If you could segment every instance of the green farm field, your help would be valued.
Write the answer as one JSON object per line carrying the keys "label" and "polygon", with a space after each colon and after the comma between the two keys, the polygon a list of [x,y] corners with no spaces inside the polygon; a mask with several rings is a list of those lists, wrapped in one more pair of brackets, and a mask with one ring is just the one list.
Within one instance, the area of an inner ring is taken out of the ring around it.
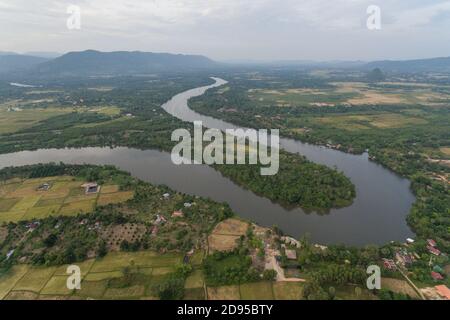
{"label": "green farm field", "polygon": [[[85,182],[66,176],[55,177],[23,180],[10,180],[0,184],[0,222],[15,222],[23,220],[39,219],[43,219],[50,216],[73,216],[82,213],[87,213],[92,212],[96,205],[102,206],[114,203],[124,202],[134,197],[133,192],[127,191],[119,191],[118,185],[104,185],[104,192],[101,185],[100,192],[86,195],[81,185]],[[43,183],[47,183],[51,185],[50,189],[46,191],[37,190]]]}

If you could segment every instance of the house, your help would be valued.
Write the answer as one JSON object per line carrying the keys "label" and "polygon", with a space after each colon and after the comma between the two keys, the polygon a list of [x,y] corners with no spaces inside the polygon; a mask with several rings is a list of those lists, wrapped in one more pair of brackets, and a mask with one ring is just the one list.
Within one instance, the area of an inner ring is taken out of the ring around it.
{"label": "house", "polygon": [[383,264],[386,269],[391,270],[395,270],[396,268],[395,262],[391,259],[381,259],[383,260]]}
{"label": "house", "polygon": [[296,260],[297,258],[297,252],[294,250],[286,249],[285,252],[287,259],[292,260]]}
{"label": "house", "polygon": [[441,254],[440,250],[439,250],[436,248],[430,245],[428,245],[427,248],[430,253],[434,255],[439,256]]}
{"label": "house", "polygon": [[151,233],[152,233],[152,235],[156,236],[157,235],[159,230],[157,226],[154,226]]}
{"label": "house", "polygon": [[436,241],[432,239],[427,239],[427,241],[428,245],[432,247],[436,247],[437,245]]}
{"label": "house", "polygon": [[81,187],[85,189],[85,194],[94,194],[99,192],[100,190],[100,186],[96,183],[86,183],[81,186]]}
{"label": "house", "polygon": [[28,228],[27,232],[33,232],[40,224],[40,222],[34,222],[27,224],[26,228],[27,227]]}
{"label": "house", "polygon": [[192,204],[190,203],[184,203],[184,207],[187,208],[193,207],[192,206]]}
{"label": "house", "polygon": [[431,274],[431,276],[434,280],[439,281],[444,279],[442,275],[436,272],[432,271]]}
{"label": "house", "polygon": [[158,215],[157,214],[156,219],[154,222],[155,225],[160,225],[165,223],[166,221],[167,223],[167,219],[164,216]]}
{"label": "house", "polygon": [[51,187],[52,186],[48,183],[44,183],[40,185],[39,185],[37,189],[37,191],[48,191]]}
{"label": "house", "polygon": [[440,296],[445,300],[450,300],[450,290],[447,286],[443,285],[440,285],[435,287],[436,290],[439,295]]}
{"label": "house", "polygon": [[184,217],[184,213],[181,211],[176,211],[172,213],[172,217],[175,218],[180,218]]}
{"label": "house", "polygon": [[280,238],[281,241],[289,245],[296,246],[294,247],[300,248],[301,246],[300,242],[292,237],[284,236]]}
{"label": "house", "polygon": [[411,265],[414,261],[415,260],[414,256],[405,251],[400,251],[396,253],[395,258],[397,262],[398,263],[403,266],[405,267]]}
{"label": "house", "polygon": [[14,254],[15,250],[13,249],[14,250],[10,250],[6,255],[6,260],[9,260],[12,255]]}

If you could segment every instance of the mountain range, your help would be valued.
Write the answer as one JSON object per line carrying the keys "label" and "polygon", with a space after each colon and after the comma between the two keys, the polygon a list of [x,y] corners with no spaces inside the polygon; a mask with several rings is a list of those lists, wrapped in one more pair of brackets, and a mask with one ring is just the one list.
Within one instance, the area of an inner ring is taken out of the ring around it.
{"label": "mountain range", "polygon": [[[220,63],[200,55],[189,55],[132,51],[103,52],[92,50],[77,52],[71,52],[63,55],[47,52],[38,52],[26,54],[19,54],[12,52],[0,52],[0,74],[7,75],[49,77],[83,76],[118,75],[143,74],[167,72],[178,72],[197,71],[234,66],[242,64],[261,64],[256,62],[226,63]],[[404,72],[408,73],[423,72],[445,72],[450,71],[450,57],[397,61],[376,61],[372,62],[352,61],[335,61],[325,62],[303,61],[279,61],[271,63],[262,63],[289,66],[298,66],[323,68],[363,69],[368,70],[379,69],[385,72]]]}

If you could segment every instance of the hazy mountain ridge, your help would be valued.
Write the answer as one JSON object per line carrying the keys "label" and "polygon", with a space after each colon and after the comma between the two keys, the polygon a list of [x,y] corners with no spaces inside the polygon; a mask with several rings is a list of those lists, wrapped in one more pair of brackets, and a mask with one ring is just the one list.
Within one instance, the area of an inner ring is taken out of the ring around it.
{"label": "hazy mountain ridge", "polygon": [[45,74],[62,76],[65,75],[93,75],[116,74],[127,74],[146,73],[170,71],[187,71],[211,68],[219,64],[206,57],[197,55],[189,55],[162,53],[140,52],[137,51],[133,52],[120,51],[114,52],[103,52],[90,50],[81,52],[71,52],[64,55],[41,64],[32,70],[32,74]]}
{"label": "hazy mountain ridge", "polygon": [[17,72],[26,70],[36,66],[47,61],[49,59],[40,57],[25,55],[16,54],[0,54],[0,73]]}
{"label": "hazy mountain ridge", "polygon": [[450,57],[441,57],[437,58],[423,59],[407,60],[399,61],[391,60],[377,61],[371,62],[366,65],[367,68],[378,68],[384,71],[395,72],[412,72],[410,73],[419,72],[437,72],[450,71]]}

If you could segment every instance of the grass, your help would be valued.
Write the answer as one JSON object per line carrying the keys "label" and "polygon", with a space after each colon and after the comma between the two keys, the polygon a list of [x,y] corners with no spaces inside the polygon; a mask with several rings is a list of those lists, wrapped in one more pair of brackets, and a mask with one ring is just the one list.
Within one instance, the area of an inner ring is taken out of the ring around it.
{"label": "grass", "polygon": [[[107,185],[101,188],[101,194],[92,194],[86,195],[81,187],[84,181],[68,176],[58,176],[23,180],[5,181],[0,186],[0,222],[17,222],[21,220],[42,219],[47,217],[60,215],[65,216],[70,216],[92,212],[98,200],[100,205],[104,205],[126,201],[133,197],[134,193],[130,191],[119,192],[119,185]],[[38,187],[43,183],[51,183],[51,188],[47,191],[38,191]]]}
{"label": "grass", "polygon": [[12,207],[17,204],[20,200],[21,199],[12,198],[10,199],[0,199],[0,212],[5,212],[11,210]]}
{"label": "grass", "polygon": [[101,190],[101,194],[114,193],[119,191],[119,186],[117,185],[104,185],[106,186],[102,186],[100,192]]}
{"label": "grass", "polygon": [[248,223],[240,220],[232,218],[233,219],[228,219],[218,224],[215,228],[213,232],[213,233],[217,234],[226,235],[236,235],[238,236],[245,235],[247,231],[248,227]]}
{"label": "grass", "polygon": [[376,296],[372,294],[369,290],[362,288],[361,287],[359,292],[357,292],[356,286],[352,285],[347,285],[336,288],[336,299],[349,300],[376,300],[377,298]]}
{"label": "grass", "polygon": [[41,196],[30,196],[23,198],[14,205],[11,209],[11,211],[25,211],[31,208],[39,201],[40,197]]}
{"label": "grass", "polygon": [[440,151],[447,156],[450,156],[450,147],[444,147],[440,148]]}
{"label": "grass", "polygon": [[108,288],[105,293],[103,297],[103,298],[110,299],[129,299],[138,298],[144,295],[145,291],[145,286],[141,285],[135,285],[130,287],[122,288]]}
{"label": "grass", "polygon": [[110,271],[108,272],[103,272],[93,273],[89,273],[85,278],[86,281],[100,281],[104,280],[111,279],[119,278],[123,276],[123,273],[120,271]]}
{"label": "grass", "polygon": [[50,216],[56,216],[58,213],[61,206],[59,205],[53,205],[49,206],[37,207],[30,208],[22,218],[22,219],[26,220],[37,219],[42,219],[46,218]]}
{"label": "grass", "polygon": [[241,298],[239,287],[240,286],[224,286],[220,287],[209,287],[207,288],[208,300],[240,300]]}
{"label": "grass", "polygon": [[187,300],[205,300],[205,292],[203,288],[196,288],[192,289],[186,289],[185,292],[184,299]]}
{"label": "grass", "polygon": [[41,197],[41,199],[36,203],[35,208],[38,207],[44,207],[56,205],[62,205],[62,202],[63,204],[65,198],[45,198]]}
{"label": "grass", "polygon": [[301,300],[303,297],[302,290],[303,292],[303,286],[301,283],[295,282],[277,282],[273,284],[273,290],[274,298],[277,300]]}
{"label": "grass", "polygon": [[420,298],[414,289],[410,286],[406,280],[402,280],[390,278],[382,278],[381,284],[382,288],[390,290],[394,292],[397,292],[405,294],[417,299]]}
{"label": "grass", "polygon": [[6,300],[17,300],[21,301],[26,300],[34,300],[38,299],[39,295],[37,293],[26,291],[12,291],[3,299]]}
{"label": "grass", "polygon": [[258,282],[256,283],[252,283],[244,284],[240,285],[240,292],[242,300],[272,300],[274,299],[272,291],[272,282]]}
{"label": "grass", "polygon": [[[80,268],[80,269],[82,277],[86,276],[90,270],[92,266],[95,261],[94,259],[90,259],[83,262],[79,262],[75,264]],[[68,265],[64,265],[57,267],[57,268],[54,275],[63,276],[67,276],[67,268],[70,266]]]}
{"label": "grass", "polygon": [[237,248],[239,237],[241,236],[225,235],[215,234],[211,234],[208,238],[208,244],[209,252],[212,253],[216,251],[220,251],[222,252],[235,250],[233,249]]}
{"label": "grass", "polygon": [[82,213],[88,213],[93,211],[95,204],[95,200],[88,200],[86,201],[82,201],[67,203],[63,204],[63,205],[60,210],[59,214],[61,215],[68,216],[73,216]]}
{"label": "grass", "polygon": [[4,299],[8,294],[14,287],[19,280],[27,273],[29,267],[25,265],[17,265],[19,266],[14,266],[9,272],[9,273],[0,277],[0,300]]}
{"label": "grass", "polygon": [[170,266],[168,267],[161,267],[153,268],[151,274],[155,276],[164,275],[166,275],[174,272],[174,268]]}
{"label": "grass", "polygon": [[107,194],[100,194],[100,195],[97,201],[97,205],[101,206],[109,204],[115,204],[119,203],[124,202],[133,198],[134,194],[132,191],[127,191],[125,192],[119,192]]}
{"label": "grass", "polygon": [[186,279],[185,286],[186,289],[190,289],[203,288],[204,283],[202,271],[200,270],[196,270]]}
{"label": "grass", "polygon": [[214,229],[212,233],[208,238],[208,247],[210,253],[216,251],[231,251],[237,247],[237,240],[242,236],[246,234],[248,227],[248,223],[240,220],[232,218],[233,219],[228,219],[218,224]]}
{"label": "grass", "polygon": [[30,291],[34,292],[39,293],[46,284],[50,279],[55,272],[56,268],[52,267],[48,268],[30,268],[26,274],[20,279],[14,287],[14,290],[19,290]]}
{"label": "grass", "polygon": [[72,110],[59,108],[35,109],[27,109],[19,111],[14,111],[8,112],[6,108],[0,108],[0,134],[13,133],[23,129],[31,127],[41,121],[57,116],[65,114]]}
{"label": "grass", "polygon": [[0,184],[0,197],[4,197],[10,193],[11,192],[15,191],[20,185],[19,183],[11,183],[7,181],[2,184]]}
{"label": "grass", "polygon": [[422,125],[427,124],[426,120],[420,118],[391,113],[385,113],[381,114],[377,114],[369,115],[371,114],[359,115],[336,115],[317,118],[312,118],[313,121],[318,123],[332,126],[337,128],[351,131],[354,130],[377,129],[400,128],[415,125]]}
{"label": "grass", "polygon": [[76,291],[76,295],[78,296],[92,298],[102,298],[106,290],[107,284],[107,280],[103,280],[105,281],[82,281],[81,286],[81,290]]}
{"label": "grass", "polygon": [[45,287],[41,290],[40,294],[43,295],[68,295],[72,293],[72,290],[68,289],[67,286],[67,279],[68,279],[67,275],[65,276],[54,276],[46,283]]}
{"label": "grass", "polygon": [[0,212],[0,222],[17,222],[23,219],[24,215],[25,215],[26,211],[11,211],[7,212]]}
{"label": "grass", "polygon": [[159,255],[153,252],[145,251],[132,253],[130,252],[117,252],[109,254],[105,257],[96,261],[89,272],[97,272],[120,271],[124,268],[132,265],[143,268],[162,267],[168,267],[172,268],[173,266],[182,262],[182,256],[177,254],[169,254]]}

